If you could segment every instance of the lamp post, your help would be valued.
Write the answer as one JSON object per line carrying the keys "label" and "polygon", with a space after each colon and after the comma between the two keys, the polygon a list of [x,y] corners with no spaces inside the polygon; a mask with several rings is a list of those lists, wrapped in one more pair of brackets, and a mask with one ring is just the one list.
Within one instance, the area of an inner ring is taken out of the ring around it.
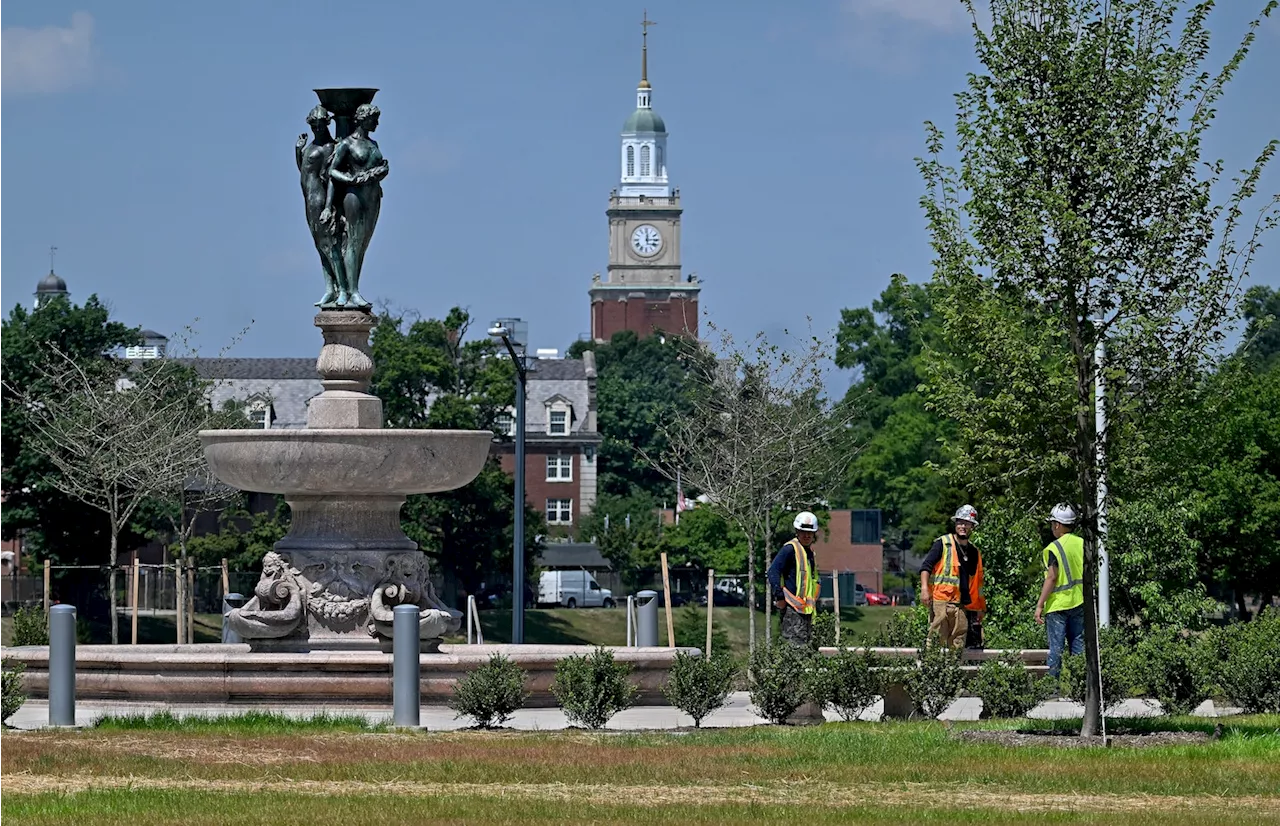
{"label": "lamp post", "polygon": [[502,341],[515,367],[517,376],[515,425],[516,431],[514,482],[513,592],[512,619],[512,644],[524,644],[524,602],[523,598],[525,581],[524,549],[525,461],[525,410],[528,366],[526,360],[528,324],[517,317],[496,320],[489,328],[489,336]]}

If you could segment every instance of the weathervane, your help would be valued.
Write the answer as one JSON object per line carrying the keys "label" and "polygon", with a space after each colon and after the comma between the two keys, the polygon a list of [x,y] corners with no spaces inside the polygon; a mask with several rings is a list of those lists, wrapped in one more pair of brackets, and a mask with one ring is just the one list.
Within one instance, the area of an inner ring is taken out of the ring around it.
{"label": "weathervane", "polygon": [[58,248],[55,246],[51,245],[49,249],[50,251],[50,273],[54,272],[54,267],[56,252]]}

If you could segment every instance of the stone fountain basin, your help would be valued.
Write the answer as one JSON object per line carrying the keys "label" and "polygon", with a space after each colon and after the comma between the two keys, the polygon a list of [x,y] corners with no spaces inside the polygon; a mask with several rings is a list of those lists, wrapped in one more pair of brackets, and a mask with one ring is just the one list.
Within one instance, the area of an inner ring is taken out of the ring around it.
{"label": "stone fountain basin", "polygon": [[377,429],[318,429],[276,430],[203,430],[199,434],[212,473],[226,484],[245,491],[301,495],[403,495],[442,492],[468,485],[480,472],[488,455],[493,436],[492,431]]}

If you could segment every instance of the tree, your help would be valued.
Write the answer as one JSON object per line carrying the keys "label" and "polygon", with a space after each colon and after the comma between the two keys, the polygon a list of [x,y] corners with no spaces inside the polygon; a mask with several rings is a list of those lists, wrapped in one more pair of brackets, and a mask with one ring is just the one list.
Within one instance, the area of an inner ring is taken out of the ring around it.
{"label": "tree", "polygon": [[621,331],[606,344],[580,343],[570,349],[570,357],[580,357],[583,350],[592,349],[596,358],[598,427],[603,439],[598,456],[599,469],[598,482],[600,493],[626,498],[644,492],[659,502],[674,500],[674,491],[669,481],[642,458],[644,454],[656,456],[664,452],[667,444],[660,424],[687,409],[684,393],[686,369],[680,357],[686,344],[678,337],[652,336],[641,339],[633,331]]}
{"label": "tree", "polygon": [[619,496],[607,493],[599,495],[590,513],[581,519],[578,528],[579,540],[596,544],[602,554],[622,576],[626,584],[633,588],[648,585],[659,568],[657,548],[661,533],[657,516],[658,504],[649,494],[642,492],[629,496]]}
{"label": "tree", "polygon": [[[3,535],[7,540],[25,532],[27,546],[43,559],[68,564],[91,564],[99,561],[108,544],[106,518],[101,512],[64,493],[53,481],[59,471],[34,445],[34,426],[15,396],[6,393],[0,400],[4,465],[1,486],[6,494],[2,513]],[[2,373],[6,384],[58,404],[50,395],[44,373],[65,356],[78,363],[95,363],[121,347],[142,343],[139,330],[110,319],[109,309],[94,295],[79,306],[59,296],[33,312],[16,305],[2,326]]]}
{"label": "tree", "polygon": [[[830,344],[812,336],[791,350],[769,344],[761,333],[746,348],[738,348],[728,334],[720,334],[718,343],[688,342],[689,386],[688,409],[659,426],[668,448],[660,457],[644,453],[646,460],[669,480],[681,478],[684,484],[708,497],[704,507],[719,514],[746,536],[749,606],[754,609],[756,568],[759,551],[771,541],[780,509],[814,509],[825,502],[852,452],[847,438],[851,418],[846,405],[831,406],[822,395],[824,363]],[[755,610],[749,611],[749,638],[755,647]]]}
{"label": "tree", "polygon": [[1280,361],[1280,291],[1263,285],[1256,285],[1246,292],[1243,303],[1243,317],[1247,322],[1241,350],[1258,369],[1264,370]]}
{"label": "tree", "polygon": [[[407,314],[383,313],[371,341],[375,366],[371,391],[383,400],[386,425],[393,428],[496,429],[498,416],[514,404],[515,382],[513,366],[489,339],[465,340],[471,319],[465,311],[453,307],[443,320],[412,318]],[[514,521],[514,482],[491,456],[473,483],[453,491],[408,497],[401,516],[404,532],[470,593],[478,592],[481,581],[493,581],[495,571],[511,571]],[[525,504],[526,574],[531,573],[540,535],[546,531],[543,513]]]}
{"label": "tree", "polygon": [[940,324],[929,285],[911,284],[897,274],[870,308],[843,309],[837,334],[836,367],[859,371],[845,398],[862,412],[853,424],[861,449],[848,465],[843,496],[846,506],[882,509],[891,542],[905,549],[925,550],[935,537],[937,525],[944,523],[963,497],[939,470],[946,460],[941,446],[943,437],[951,431],[950,424],[928,408],[917,388],[926,380],[923,352],[926,343],[937,345]]}
{"label": "tree", "polygon": [[129,364],[110,358],[81,362],[58,350],[50,364],[40,367],[40,389],[7,387],[33,427],[33,446],[59,471],[49,481],[65,494],[106,513],[109,528],[108,593],[112,644],[118,643],[117,570],[120,539],[140,505],[152,497],[161,496],[186,482],[193,470],[192,446],[196,427],[209,420],[198,412],[207,402],[192,380],[190,369],[165,359]]}
{"label": "tree", "polygon": [[1186,8],[1178,35],[1179,3],[1150,0],[993,0],[988,31],[979,26],[973,2],[968,1],[980,70],[969,75],[968,88],[957,96],[959,173],[943,161],[944,135],[928,124],[928,157],[919,162],[929,192],[923,200],[936,253],[934,281],[942,313],[946,357],[930,361],[930,392],[938,411],[958,423],[951,459],[954,470],[1005,485],[1023,501],[1044,505],[1059,497],[1082,503],[1086,558],[1084,578],[1088,683],[1082,734],[1096,734],[1101,714],[1096,610],[1097,524],[1095,493],[1108,433],[1095,433],[1093,406],[1096,342],[1108,342],[1107,377],[1124,388],[1111,399],[1115,416],[1138,417],[1161,396],[1190,386],[1224,337],[1237,286],[1247,273],[1262,233],[1276,222],[1276,199],[1270,197],[1254,222],[1243,217],[1264,167],[1277,149],[1273,140],[1243,172],[1224,204],[1211,201],[1223,163],[1201,164],[1201,142],[1214,117],[1214,106],[1250,49],[1257,23],[1218,72],[1202,71],[1210,40],[1205,20],[1214,3],[1205,0]]}

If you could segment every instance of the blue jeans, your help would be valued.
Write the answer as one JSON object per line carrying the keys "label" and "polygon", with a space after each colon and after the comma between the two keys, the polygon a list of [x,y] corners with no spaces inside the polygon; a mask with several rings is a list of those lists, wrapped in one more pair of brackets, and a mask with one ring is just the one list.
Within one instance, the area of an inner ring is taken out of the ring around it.
{"label": "blue jeans", "polygon": [[1064,647],[1069,639],[1070,645],[1070,654],[1084,654],[1084,604],[1072,608],[1045,614],[1045,623],[1048,635],[1049,650],[1048,661],[1048,674],[1056,679],[1060,672]]}

